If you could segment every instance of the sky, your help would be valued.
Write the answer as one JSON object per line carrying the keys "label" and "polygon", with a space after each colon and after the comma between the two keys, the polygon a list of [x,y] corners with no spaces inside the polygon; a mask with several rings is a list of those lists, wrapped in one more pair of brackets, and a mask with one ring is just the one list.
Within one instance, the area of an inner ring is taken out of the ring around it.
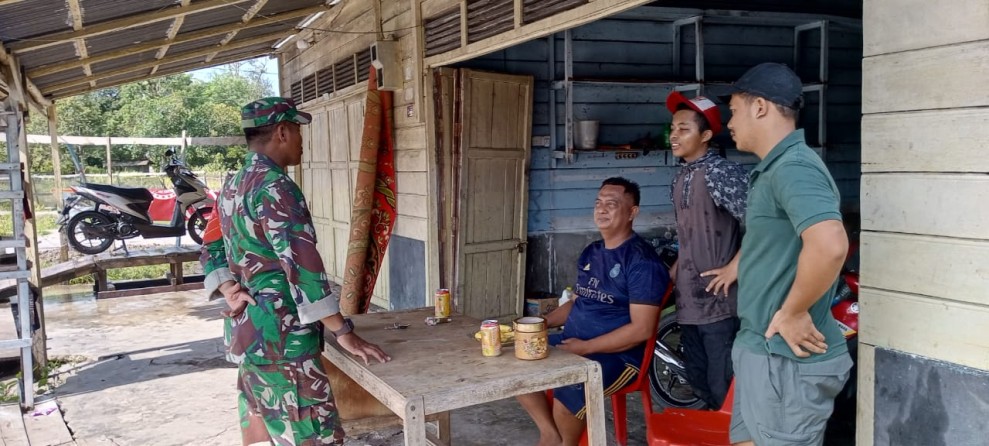
{"label": "sky", "polygon": [[[279,90],[278,77],[278,62],[276,58],[270,58],[267,56],[263,56],[259,58],[265,62],[265,73],[272,86],[272,90],[276,92]],[[208,81],[216,70],[222,66],[202,69],[189,72],[189,73],[193,78]]]}

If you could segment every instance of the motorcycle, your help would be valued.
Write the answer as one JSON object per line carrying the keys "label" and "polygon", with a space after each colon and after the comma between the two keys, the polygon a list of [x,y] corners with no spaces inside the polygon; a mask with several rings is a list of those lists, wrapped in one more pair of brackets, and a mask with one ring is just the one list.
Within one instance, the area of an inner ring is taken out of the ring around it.
{"label": "motorcycle", "polygon": [[[661,407],[700,409],[706,406],[702,400],[695,396],[687,379],[683,348],[680,342],[681,328],[676,320],[675,303],[669,302],[663,310],[654,347],[654,355],[649,372],[653,400]],[[857,358],[858,296],[857,243],[852,241],[846,260],[839,278],[838,288],[832,301],[831,311],[845,337],[849,352],[853,359]],[[669,268],[675,262],[677,254],[677,245],[673,243],[657,249],[664,264]],[[855,398],[855,372],[853,368],[849,380],[839,397],[846,400]]]}
{"label": "motorcycle", "polygon": [[[181,237],[187,233],[198,244],[202,244],[202,235],[215,203],[216,196],[177,156],[173,149],[168,149],[164,155],[169,159],[163,169],[173,186],[171,197],[157,195],[144,188],[126,188],[86,182],[70,188],[75,193],[67,198],[58,223],[66,233],[69,245],[78,252],[85,254],[97,254],[106,250],[117,240],[125,240],[140,236],[147,238]],[[167,209],[169,201],[173,201],[169,226],[155,225],[154,221],[162,214],[161,209]],[[87,200],[93,204],[92,209],[77,211]]]}

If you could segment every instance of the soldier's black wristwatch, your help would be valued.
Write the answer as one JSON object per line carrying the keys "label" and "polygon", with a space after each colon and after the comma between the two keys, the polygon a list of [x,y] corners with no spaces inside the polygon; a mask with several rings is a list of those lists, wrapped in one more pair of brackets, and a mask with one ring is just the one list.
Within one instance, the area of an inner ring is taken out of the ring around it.
{"label": "soldier's black wristwatch", "polygon": [[354,328],[354,324],[350,318],[344,318],[344,324],[340,329],[336,330],[331,330],[335,340],[342,336],[352,332]]}

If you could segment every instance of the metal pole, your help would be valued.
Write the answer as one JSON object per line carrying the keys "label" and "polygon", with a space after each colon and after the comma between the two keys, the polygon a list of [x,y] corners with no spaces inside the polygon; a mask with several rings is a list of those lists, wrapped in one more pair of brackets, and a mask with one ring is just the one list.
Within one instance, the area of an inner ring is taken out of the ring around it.
{"label": "metal pole", "polygon": [[[60,151],[58,143],[56,104],[53,102],[48,108],[47,116],[51,141],[51,154],[53,166],[54,182],[54,195],[56,206],[56,211],[60,213],[64,205],[62,198],[62,185],[61,170]],[[64,231],[60,231],[59,258],[61,262],[68,261],[68,248],[66,235]]]}
{"label": "metal pole", "polygon": [[187,139],[187,132],[186,130],[182,130],[181,139],[181,155],[180,159],[184,162],[186,161]]}
{"label": "metal pole", "polygon": [[108,177],[108,184],[113,185],[112,170],[112,165],[111,150],[112,142],[111,137],[108,136],[106,142],[106,166]]}
{"label": "metal pole", "polygon": [[573,52],[571,31],[569,29],[564,32],[564,44],[565,58],[564,62],[565,74],[564,85],[566,89],[565,109],[566,117],[565,123],[566,159],[567,163],[574,163],[574,131],[573,98],[573,69],[572,65],[573,59]]}

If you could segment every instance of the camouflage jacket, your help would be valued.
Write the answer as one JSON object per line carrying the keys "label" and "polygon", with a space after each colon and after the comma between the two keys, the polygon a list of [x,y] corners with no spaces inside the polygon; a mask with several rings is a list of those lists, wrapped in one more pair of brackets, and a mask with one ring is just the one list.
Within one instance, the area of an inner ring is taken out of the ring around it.
{"label": "camouflage jacket", "polygon": [[248,290],[257,302],[236,318],[226,318],[224,332],[228,360],[235,363],[267,364],[311,358],[319,354],[321,338],[315,322],[340,311],[337,297],[332,295],[321,257],[316,248],[316,238],[309,210],[301,191],[279,166],[266,156],[249,151],[244,167],[225,184],[218,199],[218,206],[222,238],[204,245],[200,259],[206,275],[205,289],[213,297],[219,295],[218,286],[228,280],[235,280]]}

